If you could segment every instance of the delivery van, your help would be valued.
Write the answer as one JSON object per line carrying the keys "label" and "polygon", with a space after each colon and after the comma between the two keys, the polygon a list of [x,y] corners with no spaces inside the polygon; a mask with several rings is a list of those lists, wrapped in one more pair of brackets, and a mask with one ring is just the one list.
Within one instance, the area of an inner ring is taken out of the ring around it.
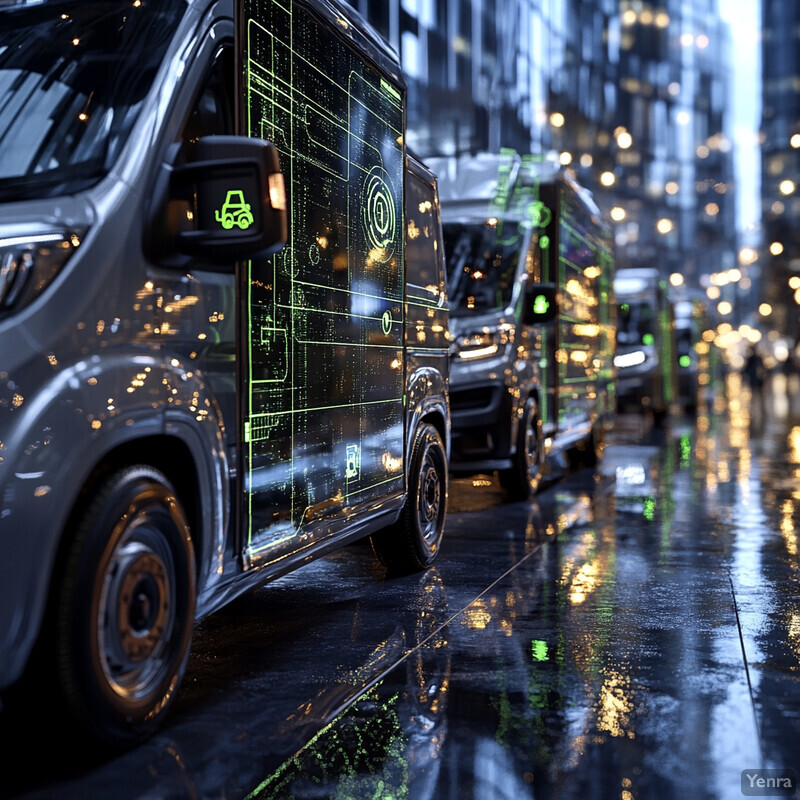
{"label": "delivery van", "polygon": [[496,471],[510,499],[524,499],[536,491],[557,452],[573,463],[593,463],[602,452],[605,432],[613,423],[616,400],[613,355],[615,336],[615,308],[613,296],[614,255],[611,235],[589,193],[558,165],[545,159],[508,150],[495,154],[483,154],[454,164],[438,161],[453,343],[451,351],[452,470],[461,472]]}
{"label": "delivery van", "polygon": [[70,719],[70,729],[116,747],[147,737],[162,719],[181,681],[195,622],[256,584],[275,577],[366,535],[389,569],[423,569],[436,558],[442,540],[448,488],[449,441],[447,303],[436,178],[404,147],[406,90],[396,55],[356,13],[340,0],[108,0],[100,1],[0,5],[0,423],[0,683],[8,708],[34,699]]}
{"label": "delivery van", "polygon": [[688,414],[695,414],[699,406],[707,400],[706,393],[710,391],[709,381],[711,372],[709,361],[709,348],[702,338],[704,333],[710,326],[706,298],[684,291],[679,298],[674,302],[677,386],[677,399],[679,407]]}
{"label": "delivery van", "polygon": [[615,361],[618,372],[618,410],[647,414],[657,426],[663,425],[678,400],[678,363],[676,339],[675,311],[669,296],[668,284],[656,268],[643,267],[620,270],[615,278],[614,287],[618,308],[617,347]]}

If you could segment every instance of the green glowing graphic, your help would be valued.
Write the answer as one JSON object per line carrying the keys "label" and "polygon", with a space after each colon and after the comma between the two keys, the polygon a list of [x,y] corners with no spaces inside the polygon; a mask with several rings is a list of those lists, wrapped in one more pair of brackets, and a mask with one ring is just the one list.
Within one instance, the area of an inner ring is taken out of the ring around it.
{"label": "green glowing graphic", "polygon": [[548,646],[546,641],[533,639],[531,643],[531,653],[534,661],[546,661],[549,659],[548,650]]}
{"label": "green glowing graphic", "polygon": [[357,444],[349,444],[346,449],[346,470],[345,475],[347,479],[351,479],[357,477],[360,470],[360,446]]}
{"label": "green glowing graphic", "polygon": [[655,338],[653,334],[647,333],[642,336],[642,342],[644,345],[651,346],[655,343]]}
{"label": "green glowing graphic", "polygon": [[691,462],[692,443],[690,434],[686,433],[681,436],[680,443],[680,461],[681,467],[687,467]]}
{"label": "green glowing graphic", "polygon": [[534,313],[538,315],[542,315],[546,314],[549,308],[550,304],[544,295],[537,295],[534,301],[533,308]]}
{"label": "green glowing graphic", "polygon": [[[534,280],[553,284],[566,290],[559,299],[558,323],[539,333],[541,344],[541,380],[548,392],[541,409],[543,424],[557,423],[566,429],[596,415],[601,398],[614,398],[614,373],[612,359],[615,308],[609,304],[614,271],[612,243],[608,231],[597,222],[570,183],[560,178],[553,180],[549,169],[542,169],[542,158],[523,154],[508,207],[516,217],[528,221],[534,230],[533,241],[539,248],[533,267]],[[535,314],[546,315],[547,311],[541,303],[533,308]]]}
{"label": "green glowing graphic", "polygon": [[253,224],[254,220],[251,210],[251,205],[245,202],[242,190],[229,190],[225,200],[221,208],[215,211],[215,220],[220,223],[225,230],[231,230],[236,224],[241,230],[245,230]]}
{"label": "green glowing graphic", "polygon": [[374,800],[398,800],[409,797],[409,750],[412,744],[404,733],[399,713],[400,696],[397,692],[384,701],[377,688],[373,688],[354,704],[348,707],[308,741],[296,755],[281,765],[247,796],[247,800],[273,800],[311,796],[347,800],[358,797]]}
{"label": "green glowing graphic", "polygon": [[272,141],[280,153],[290,210],[290,240],[283,251],[268,261],[251,261],[245,302],[247,354],[244,420],[250,437],[245,452],[247,556],[251,562],[276,560],[295,547],[300,533],[307,546],[328,534],[331,526],[354,508],[368,508],[403,489],[403,389],[404,271],[403,169],[404,95],[397,85],[359,55],[349,38],[292,0],[244,0],[244,121],[248,134]]}
{"label": "green glowing graphic", "polygon": [[644,500],[643,515],[647,520],[652,521],[655,515],[656,502],[654,498],[649,497]]}
{"label": "green glowing graphic", "polygon": [[386,80],[381,78],[380,84],[383,91],[389,94],[398,104],[401,100],[401,94],[398,89]]}
{"label": "green glowing graphic", "polygon": [[363,221],[367,238],[372,250],[369,257],[377,261],[386,261],[391,258],[393,245],[397,235],[395,203],[395,194],[391,187],[391,182],[385,171],[378,167],[374,167],[364,185],[361,204],[364,216]]}
{"label": "green glowing graphic", "polygon": [[682,355],[679,360],[680,367],[686,368],[690,367],[691,363],[691,357],[688,355]]}
{"label": "green glowing graphic", "polygon": [[539,228],[545,228],[552,222],[552,212],[548,206],[540,200],[531,203],[528,208],[528,213],[533,226]]}

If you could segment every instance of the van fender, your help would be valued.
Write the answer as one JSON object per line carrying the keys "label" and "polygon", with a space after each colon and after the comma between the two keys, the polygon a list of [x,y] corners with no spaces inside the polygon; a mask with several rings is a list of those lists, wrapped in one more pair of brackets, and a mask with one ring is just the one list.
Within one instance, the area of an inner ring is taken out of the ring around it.
{"label": "van fender", "polygon": [[448,460],[450,456],[450,425],[448,380],[437,370],[430,367],[421,367],[408,374],[407,379],[405,401],[406,423],[406,464],[410,463],[411,447],[417,428],[422,420],[430,417],[442,435]]}
{"label": "van fender", "polygon": [[26,398],[25,386],[20,387],[21,404],[13,409],[14,419],[5,437],[0,470],[0,597],[0,688],[8,685],[19,677],[41,626],[56,556],[71,512],[87,480],[98,465],[117,448],[146,437],[170,435],[182,440],[191,454],[199,484],[199,512],[203,523],[196,549],[206,555],[198,574],[198,595],[212,576],[220,580],[218,561],[222,556],[229,517],[228,467],[222,416],[201,375],[175,358],[167,359],[160,353],[131,352],[94,356],[60,369]]}

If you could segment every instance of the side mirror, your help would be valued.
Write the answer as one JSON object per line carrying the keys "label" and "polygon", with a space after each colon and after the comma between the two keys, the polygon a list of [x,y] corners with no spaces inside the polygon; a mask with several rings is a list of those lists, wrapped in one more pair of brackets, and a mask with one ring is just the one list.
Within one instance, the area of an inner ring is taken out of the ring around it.
{"label": "side mirror", "polygon": [[192,149],[192,160],[167,170],[162,186],[166,199],[157,212],[160,219],[154,220],[157,242],[156,253],[162,263],[186,264],[186,257],[232,269],[236,261],[257,257],[267,257],[277,252],[286,244],[288,221],[285,187],[276,148],[268,141],[242,136],[210,136],[201,138]]}
{"label": "side mirror", "polygon": [[539,284],[530,284],[524,294],[523,324],[530,325],[547,323],[555,319],[558,313],[557,290],[555,284]]}

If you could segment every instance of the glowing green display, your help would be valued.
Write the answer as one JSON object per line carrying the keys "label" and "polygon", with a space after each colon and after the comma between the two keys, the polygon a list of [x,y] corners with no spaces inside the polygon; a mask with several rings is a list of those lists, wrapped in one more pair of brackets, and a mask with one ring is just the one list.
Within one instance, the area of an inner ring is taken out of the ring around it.
{"label": "glowing green display", "polygon": [[679,360],[680,367],[686,368],[690,367],[691,363],[691,357],[687,355],[682,355]]}
{"label": "glowing green display", "polygon": [[651,346],[655,343],[655,338],[653,334],[647,333],[642,336],[642,342],[644,345]]}
{"label": "glowing green display", "polygon": [[690,434],[684,433],[680,439],[681,465],[683,467],[688,466],[691,461],[692,443],[692,438]]}
{"label": "glowing green display", "polygon": [[674,400],[677,389],[675,364],[676,358],[676,347],[674,325],[674,320],[668,300],[668,286],[665,280],[659,280],[659,291],[660,299],[658,315],[659,337],[660,335],[659,350],[660,359],[663,366],[663,376],[662,387],[665,405],[669,406]]}
{"label": "glowing green display", "polygon": [[538,315],[542,315],[546,314],[549,308],[550,304],[544,295],[537,295],[534,301],[533,308],[534,313]]}
{"label": "glowing green display", "polygon": [[284,251],[267,262],[251,262],[246,310],[249,354],[244,422],[250,437],[245,455],[246,525],[249,558],[271,560],[325,536],[354,510],[368,507],[403,487],[403,284],[404,228],[402,194],[404,113],[402,91],[357,53],[344,36],[291,0],[244,0],[246,123],[249,134],[272,141],[278,148],[287,189],[290,240]]}
{"label": "glowing green display", "polygon": [[225,200],[221,208],[215,211],[215,220],[220,223],[225,230],[230,230],[235,225],[244,231],[253,224],[254,219],[251,210],[251,205],[245,202],[242,190],[229,190]]}
{"label": "glowing green display", "polygon": [[594,398],[613,384],[612,358],[613,342],[612,310],[607,298],[613,281],[614,265],[611,241],[607,233],[581,204],[576,193],[568,184],[563,184],[558,196],[559,234],[557,256],[557,284],[563,288],[558,325],[558,351],[555,358],[558,370],[558,422],[565,427],[593,417],[596,404]]}
{"label": "glowing green display", "polygon": [[548,647],[546,641],[533,639],[531,643],[531,654],[534,661],[547,661],[549,657],[548,652]]}
{"label": "glowing green display", "polygon": [[[547,388],[547,399],[541,411],[543,424],[557,422],[562,429],[579,426],[596,415],[599,397],[613,397],[614,378],[612,361],[614,325],[613,308],[609,301],[614,273],[614,260],[609,233],[581,200],[575,188],[561,177],[553,177],[548,169],[543,169],[540,157],[525,154],[521,159],[519,173],[508,204],[511,213],[528,221],[537,247],[530,268],[534,280],[555,284],[560,289],[559,310],[556,325],[539,332],[542,355],[540,364],[542,381]],[[546,297],[540,297],[534,300],[533,314],[547,314]],[[498,174],[499,185],[503,176]]]}
{"label": "glowing green display", "polygon": [[532,225],[538,228],[546,227],[552,222],[552,212],[548,206],[542,201],[536,201],[531,203],[528,210]]}

